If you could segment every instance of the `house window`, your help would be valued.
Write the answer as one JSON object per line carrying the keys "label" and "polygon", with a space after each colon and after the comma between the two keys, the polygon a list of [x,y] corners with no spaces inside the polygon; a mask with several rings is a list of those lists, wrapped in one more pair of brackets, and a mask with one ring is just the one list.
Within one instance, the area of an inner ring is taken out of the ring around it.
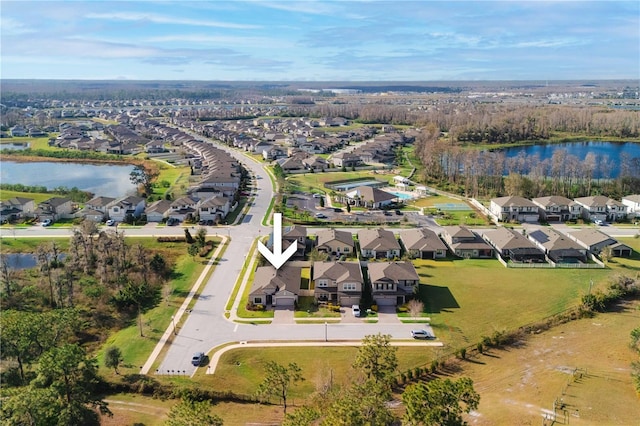
{"label": "house window", "polygon": [[356,283],[344,283],[343,286],[343,290],[346,291],[355,291],[356,289]]}
{"label": "house window", "polygon": [[387,283],[387,290],[393,290],[394,288],[394,284],[392,283]]}
{"label": "house window", "polygon": [[345,247],[343,251],[343,252],[348,253],[349,251],[349,247]]}
{"label": "house window", "polygon": [[254,297],[254,304],[262,304],[262,298],[260,297]]}
{"label": "house window", "polygon": [[317,286],[320,287],[327,287],[328,285],[328,284],[327,280],[318,280],[317,282]]}
{"label": "house window", "polygon": [[376,283],[376,290],[380,290],[384,289],[384,284],[382,283]]}

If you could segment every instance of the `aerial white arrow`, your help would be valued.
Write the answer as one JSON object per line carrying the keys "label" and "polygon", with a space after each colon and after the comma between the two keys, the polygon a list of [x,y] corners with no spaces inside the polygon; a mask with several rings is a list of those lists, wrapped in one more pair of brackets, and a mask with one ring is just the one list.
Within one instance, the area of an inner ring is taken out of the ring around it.
{"label": "aerial white arrow", "polygon": [[274,213],[273,248],[273,253],[260,241],[258,241],[258,250],[277,270],[297,251],[297,242],[292,243],[283,254],[282,249],[282,213]]}

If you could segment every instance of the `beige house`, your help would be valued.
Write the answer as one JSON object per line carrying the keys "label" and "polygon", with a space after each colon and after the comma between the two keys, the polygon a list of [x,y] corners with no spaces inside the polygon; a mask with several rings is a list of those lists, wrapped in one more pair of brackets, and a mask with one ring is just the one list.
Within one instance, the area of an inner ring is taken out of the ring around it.
{"label": "beige house", "polygon": [[339,261],[337,262],[313,262],[312,280],[315,286],[314,297],[316,301],[325,301],[344,306],[348,306],[354,304],[359,304],[363,289],[364,281],[359,261],[351,262]]}
{"label": "beige house", "polygon": [[411,258],[428,259],[445,258],[447,253],[447,247],[435,232],[427,228],[405,230],[400,232],[400,239],[406,251]]}
{"label": "beige house", "polygon": [[332,255],[345,255],[349,256],[354,254],[355,244],[352,234],[350,232],[333,229],[329,229],[323,230],[317,232],[316,247],[319,252],[325,252]]}
{"label": "beige house", "polygon": [[419,277],[412,263],[410,262],[368,262],[368,273],[371,284],[373,298],[376,304],[382,306],[397,305],[401,305],[407,302],[410,297],[418,291]]}
{"label": "beige house", "polygon": [[361,255],[366,258],[391,258],[400,257],[400,253],[401,249],[398,241],[392,231],[385,230],[380,228],[381,229],[365,229],[359,230],[357,234],[360,246]]}
{"label": "beige house", "polygon": [[539,219],[538,206],[529,200],[519,196],[505,196],[507,197],[492,198],[490,204],[490,211],[499,221],[504,222],[516,221],[521,223],[528,222],[538,222]]}
{"label": "beige house", "polygon": [[256,304],[261,304],[267,307],[272,306],[282,306],[293,307],[297,303],[300,290],[301,276],[301,268],[285,265],[278,269],[270,265],[257,268],[254,275],[254,281],[249,296],[249,302]]}

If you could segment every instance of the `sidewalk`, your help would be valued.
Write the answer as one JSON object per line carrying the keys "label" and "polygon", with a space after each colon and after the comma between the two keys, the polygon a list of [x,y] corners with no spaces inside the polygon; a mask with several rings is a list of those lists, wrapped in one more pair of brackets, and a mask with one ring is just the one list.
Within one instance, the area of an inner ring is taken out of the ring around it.
{"label": "sidewalk", "polygon": [[139,374],[147,374],[168,340],[175,331],[175,325],[179,323],[182,317],[193,298],[208,275],[210,270],[218,259],[219,254],[223,247],[225,247],[229,237],[221,236],[222,240],[212,255],[207,264],[182,304],[172,319],[172,323],[168,327],[162,336],[149,357],[141,369]]}

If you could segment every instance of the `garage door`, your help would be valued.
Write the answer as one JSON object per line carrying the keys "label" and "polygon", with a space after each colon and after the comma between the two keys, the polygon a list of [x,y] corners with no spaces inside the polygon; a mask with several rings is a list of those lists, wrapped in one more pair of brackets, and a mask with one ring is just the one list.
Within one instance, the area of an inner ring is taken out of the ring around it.
{"label": "garage door", "polygon": [[275,301],[275,305],[278,306],[288,306],[293,307],[295,304],[295,298],[293,297],[278,297]]}
{"label": "garage door", "polygon": [[391,305],[395,306],[396,302],[396,297],[394,296],[390,296],[392,297],[376,297],[375,300],[376,304],[380,306],[391,306]]}

